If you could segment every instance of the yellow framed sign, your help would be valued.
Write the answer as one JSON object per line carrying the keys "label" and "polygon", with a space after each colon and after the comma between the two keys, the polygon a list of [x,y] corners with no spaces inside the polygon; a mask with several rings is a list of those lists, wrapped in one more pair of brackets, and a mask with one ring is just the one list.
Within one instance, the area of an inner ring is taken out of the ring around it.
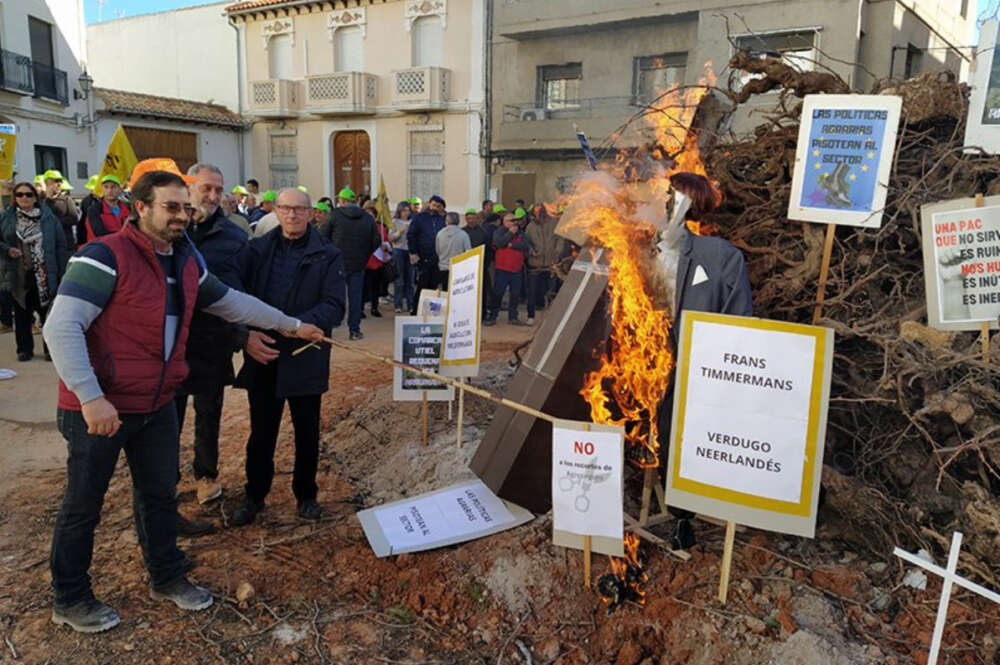
{"label": "yellow framed sign", "polygon": [[450,259],[449,281],[445,319],[444,341],[442,345],[441,372],[444,376],[473,377],[478,375],[480,355],[482,293],[484,260],[484,246],[479,246]]}
{"label": "yellow framed sign", "polygon": [[666,503],[728,521],[769,530],[808,537],[814,536],[824,448],[833,354],[833,331],[827,328],[746,317],[684,311],[678,329],[678,357],[666,485]]}

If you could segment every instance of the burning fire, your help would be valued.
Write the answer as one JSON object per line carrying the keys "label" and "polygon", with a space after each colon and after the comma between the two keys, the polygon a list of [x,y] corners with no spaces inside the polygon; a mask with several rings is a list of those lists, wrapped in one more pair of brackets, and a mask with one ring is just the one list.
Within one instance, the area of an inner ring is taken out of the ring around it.
{"label": "burning fire", "polygon": [[608,614],[613,613],[615,609],[628,601],[644,604],[645,600],[645,592],[644,587],[649,578],[644,571],[646,561],[639,548],[640,542],[639,537],[632,533],[626,533],[624,537],[624,558],[609,557],[611,568],[611,573],[604,575],[598,580],[597,587],[604,600],[608,605]]}
{"label": "burning fire", "polygon": [[[593,421],[624,426],[632,463],[643,468],[659,466],[657,411],[669,385],[674,359],[670,341],[671,313],[655,307],[655,298],[642,265],[652,243],[671,188],[669,175],[684,170],[706,175],[698,150],[697,132],[689,130],[698,106],[716,80],[708,62],[705,75],[697,87],[673,88],[655,102],[655,108],[644,116],[656,139],[650,147],[620,152],[614,165],[579,180],[567,202],[575,222],[588,230],[594,246],[606,249],[609,262],[609,288],[612,334],[600,367],[586,376],[581,393],[589,405]],[[688,227],[697,234],[701,229]]]}

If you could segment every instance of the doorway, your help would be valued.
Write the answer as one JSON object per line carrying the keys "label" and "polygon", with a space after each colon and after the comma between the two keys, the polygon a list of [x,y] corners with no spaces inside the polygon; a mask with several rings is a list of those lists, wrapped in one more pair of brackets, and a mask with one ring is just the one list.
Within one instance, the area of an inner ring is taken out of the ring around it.
{"label": "doorway", "polygon": [[334,195],[344,187],[350,187],[359,197],[363,195],[371,196],[371,167],[370,140],[368,135],[364,130],[336,132],[333,139],[334,183],[335,187]]}

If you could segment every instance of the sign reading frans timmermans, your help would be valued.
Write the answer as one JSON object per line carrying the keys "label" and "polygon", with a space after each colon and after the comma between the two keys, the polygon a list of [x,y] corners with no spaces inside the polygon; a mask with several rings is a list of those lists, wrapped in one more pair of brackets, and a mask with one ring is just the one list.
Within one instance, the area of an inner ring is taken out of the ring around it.
{"label": "sign reading frans timmermans", "polygon": [[823,452],[833,350],[833,332],[825,328],[752,318],[687,311],[682,314],[667,480],[667,503],[725,520],[774,531],[810,537],[814,535]]}

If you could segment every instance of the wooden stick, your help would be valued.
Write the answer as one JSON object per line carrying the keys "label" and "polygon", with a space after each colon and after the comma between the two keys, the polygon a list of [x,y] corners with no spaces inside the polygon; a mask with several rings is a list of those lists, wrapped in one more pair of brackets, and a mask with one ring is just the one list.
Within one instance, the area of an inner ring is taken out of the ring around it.
{"label": "wooden stick", "polygon": [[653,485],[661,513],[666,513],[668,509],[665,500],[665,490],[664,483],[656,482]]}
{"label": "wooden stick", "polygon": [[683,550],[674,550],[667,541],[653,534],[640,526],[637,519],[625,513],[624,517],[626,524],[626,530],[663,549],[674,556],[683,561],[688,561],[692,557],[689,553]]}
{"label": "wooden stick", "polygon": [[735,523],[731,521],[726,523],[726,531],[719,589],[718,598],[721,604],[726,604],[727,599],[735,535]]}
{"label": "wooden stick", "polygon": [[817,325],[822,315],[823,304],[825,300],[825,294],[829,271],[830,264],[835,236],[835,225],[831,223],[827,225],[821,268],[817,290],[817,296],[816,303],[812,319],[812,324]]}
{"label": "wooden stick", "polygon": [[586,588],[591,588],[591,577],[592,555],[592,537],[588,535],[583,536],[584,554],[584,579]]}
{"label": "wooden stick", "polygon": [[[506,398],[498,397],[485,390],[466,384],[462,385],[457,380],[414,366],[387,358],[361,348],[344,343],[324,336],[320,341],[327,343],[334,347],[362,355],[394,367],[398,367],[455,387],[460,387],[469,393],[490,401],[547,421],[554,424],[557,419],[553,416],[529,407],[514,402]],[[293,352],[298,353],[317,343],[312,342]]]}
{"label": "wooden stick", "polygon": [[651,501],[652,487],[655,481],[655,474],[656,470],[652,468],[646,468],[644,472],[639,521],[639,525],[646,526],[648,522]]}
{"label": "wooden stick", "polygon": [[423,443],[426,447],[429,445],[428,430],[428,404],[427,391],[422,391],[422,414],[423,436]]}
{"label": "wooden stick", "polygon": [[[464,387],[460,387],[459,390],[458,405],[457,428],[457,445],[460,450],[463,446],[463,430],[464,408]],[[463,377],[460,381],[460,385],[464,386],[465,381]]]}
{"label": "wooden stick", "polygon": [[990,354],[990,321],[983,321],[981,324],[981,346],[983,362],[988,363]]}
{"label": "wooden stick", "polygon": [[447,405],[448,403],[448,407],[447,422],[451,422],[453,415],[452,417],[453,405],[453,400],[448,400]]}

